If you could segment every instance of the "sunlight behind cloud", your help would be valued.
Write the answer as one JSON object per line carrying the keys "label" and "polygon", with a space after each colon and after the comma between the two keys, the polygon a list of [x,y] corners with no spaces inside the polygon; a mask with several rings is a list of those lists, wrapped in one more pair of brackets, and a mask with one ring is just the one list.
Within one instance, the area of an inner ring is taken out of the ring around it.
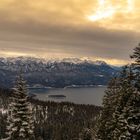
{"label": "sunlight behind cloud", "polygon": [[98,5],[98,7],[96,13],[92,15],[87,16],[88,19],[92,21],[96,21],[107,18],[107,17],[111,17],[116,11],[116,9],[109,5],[108,5],[107,1],[103,0],[99,0]]}
{"label": "sunlight behind cloud", "polygon": [[95,7],[94,3],[93,5],[93,9],[90,9],[90,12],[87,12],[87,14],[85,14],[85,20],[88,20],[91,25],[95,26],[97,25],[98,27],[105,28],[111,30],[116,30],[129,31],[127,30],[133,31],[140,32],[140,11],[139,7],[140,5],[140,1],[138,0],[104,0],[97,0],[98,2],[97,6]]}
{"label": "sunlight behind cloud", "polygon": [[120,13],[129,13],[133,11],[134,9],[134,1],[132,0],[125,0],[127,1],[125,5],[122,5],[124,4],[120,2],[116,2],[113,6],[112,1],[106,0],[98,0],[98,7],[96,12],[94,12],[96,13],[92,15],[88,15],[87,18],[92,21],[94,21],[103,20],[107,18],[111,18],[111,17],[115,15],[113,14]]}

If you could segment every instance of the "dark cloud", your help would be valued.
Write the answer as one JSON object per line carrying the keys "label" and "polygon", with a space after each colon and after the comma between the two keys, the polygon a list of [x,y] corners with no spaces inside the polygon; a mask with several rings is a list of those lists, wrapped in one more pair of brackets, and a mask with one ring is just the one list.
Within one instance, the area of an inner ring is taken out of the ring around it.
{"label": "dark cloud", "polygon": [[[44,50],[48,51],[49,50],[53,52],[54,51],[60,53],[65,53],[63,52],[69,53],[73,56],[77,57],[82,56],[97,57],[108,58],[123,59],[128,60],[129,56],[129,55],[132,51],[132,50],[137,44],[139,40],[139,33],[137,33],[129,31],[108,30],[101,28],[97,27],[83,26],[77,27],[79,26],[60,26],[54,25],[32,24],[31,22],[27,22],[31,24],[13,24],[7,25],[9,28],[0,33],[0,39],[1,41],[5,41],[5,47],[8,49],[12,48],[13,50],[17,51],[26,52],[30,50],[30,52],[36,53],[36,51],[41,54]],[[1,44],[0,48],[2,49],[3,47]],[[2,27],[5,25],[1,26]]]}
{"label": "dark cloud", "polygon": [[[82,0],[74,1],[76,0],[68,1],[62,0],[58,1],[54,0],[50,0],[47,4],[45,0],[36,1],[26,0],[21,2],[17,2],[17,0],[13,0],[4,6],[5,2],[2,0],[4,9],[0,7],[0,55],[9,55],[10,53],[15,55],[15,53],[51,57],[49,56],[58,57],[91,57],[107,59],[111,59],[129,61],[129,54],[131,54],[133,49],[139,42],[140,33],[135,30],[130,30],[126,31],[130,21],[131,25],[135,24],[133,20],[131,20],[126,16],[118,14],[114,19],[118,22],[112,21],[108,22],[104,22],[101,24],[105,24],[106,28],[98,23],[92,23],[87,21],[83,18],[88,10],[88,8],[90,12],[93,6],[92,12],[96,10],[97,0],[90,0],[86,1]],[[139,18],[137,13],[134,19]],[[116,25],[118,25],[116,31],[115,29]],[[108,26],[112,26],[112,28],[108,28]],[[139,25],[138,22],[136,22],[137,26]],[[118,28],[121,24],[120,29]]]}

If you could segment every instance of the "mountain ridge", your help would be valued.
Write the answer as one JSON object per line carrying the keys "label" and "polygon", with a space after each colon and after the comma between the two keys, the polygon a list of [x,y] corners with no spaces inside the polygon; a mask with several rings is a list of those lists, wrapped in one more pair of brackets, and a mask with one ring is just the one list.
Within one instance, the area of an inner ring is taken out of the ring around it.
{"label": "mountain ridge", "polygon": [[69,86],[74,85],[106,85],[111,78],[119,71],[113,67],[105,62],[103,61],[95,61],[83,59],[84,60],[77,58],[66,58],[59,60],[61,59],[51,59],[53,60],[48,59],[29,57],[18,57],[2,58],[1,56],[0,61],[0,86],[12,87],[14,84],[15,78],[21,68],[22,68],[24,75],[25,78],[27,82],[28,86],[32,87],[36,85],[39,85],[43,87],[57,87],[57,88]]}

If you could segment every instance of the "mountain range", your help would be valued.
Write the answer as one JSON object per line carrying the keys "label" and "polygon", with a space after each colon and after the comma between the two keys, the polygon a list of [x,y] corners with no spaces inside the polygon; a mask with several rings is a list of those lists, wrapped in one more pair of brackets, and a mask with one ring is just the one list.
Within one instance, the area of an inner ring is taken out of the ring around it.
{"label": "mountain range", "polygon": [[87,59],[72,58],[56,59],[47,59],[28,57],[12,57],[10,58],[0,58],[0,86],[3,87],[10,88],[14,86],[16,77],[18,74],[21,68],[23,72],[25,80],[27,81],[27,85],[30,87],[51,87],[62,88],[68,86],[72,86],[77,85],[81,86],[102,85],[107,85],[107,84],[111,78],[117,74],[120,68],[118,67],[112,66],[103,61],[94,61]]}

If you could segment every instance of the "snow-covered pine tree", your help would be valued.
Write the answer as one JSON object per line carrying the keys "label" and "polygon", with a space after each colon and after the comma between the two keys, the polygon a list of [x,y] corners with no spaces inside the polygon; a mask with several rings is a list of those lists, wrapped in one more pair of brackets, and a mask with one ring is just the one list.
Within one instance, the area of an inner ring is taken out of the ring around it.
{"label": "snow-covered pine tree", "polygon": [[140,95],[139,91],[135,90],[131,95],[124,109],[123,109],[122,113],[119,118],[118,126],[120,126],[120,128],[121,132],[119,138],[117,139],[122,140],[140,140]]}
{"label": "snow-covered pine tree", "polygon": [[128,127],[127,126],[125,123],[120,125],[119,122],[123,121],[122,120],[121,116],[125,107],[126,108],[128,107],[126,106],[132,94],[135,93],[136,89],[134,85],[135,81],[134,83],[135,78],[131,69],[131,67],[124,67],[124,68],[119,77],[115,79],[113,79],[109,85],[103,100],[103,109],[101,113],[101,116],[98,122],[98,126],[97,135],[98,139],[103,140],[119,140],[121,134],[123,134],[126,130],[124,129]]}
{"label": "snow-covered pine tree", "polygon": [[93,130],[89,129],[90,128],[86,128],[81,132],[79,140],[94,140],[93,134]]}
{"label": "snow-covered pine tree", "polygon": [[113,135],[112,140],[119,140],[120,135],[125,131],[126,127],[127,127],[125,123],[122,126],[122,122],[121,125],[118,123],[122,121],[122,117],[119,117],[122,115],[124,107],[125,108],[127,108],[127,106],[126,106],[131,96],[131,95],[135,93],[136,89],[134,86],[134,77],[133,73],[130,66],[129,68],[128,68],[125,68],[122,73],[121,75],[120,82],[120,92],[118,93],[118,97],[116,98],[117,102],[115,110],[113,114],[113,123],[114,121],[113,125],[116,126],[113,128],[115,128],[112,133]]}
{"label": "snow-covered pine tree", "polygon": [[140,91],[140,42],[138,45],[134,50],[133,55],[131,55],[131,57],[134,61],[134,63],[132,63],[133,69],[134,67],[135,75],[135,79],[136,79],[135,83],[135,87]]}
{"label": "snow-covered pine tree", "polygon": [[107,89],[105,93],[106,93],[103,99],[103,110],[102,110],[100,115],[97,121],[96,127],[97,125],[95,132],[96,130],[97,139],[104,140],[112,140],[112,131],[114,130],[114,126],[112,121],[113,117],[112,115],[114,112],[116,105],[117,100],[115,100],[118,95],[119,89],[120,91],[118,84],[118,80],[117,78],[113,78],[110,82]]}
{"label": "snow-covered pine tree", "polygon": [[26,84],[26,83],[23,78],[22,74],[21,73],[17,79],[17,82],[15,88],[13,88],[13,92],[14,91],[11,98],[11,102],[9,106],[8,122],[9,126],[7,127],[8,131],[7,133],[8,135],[7,140],[34,140],[34,131],[33,133],[34,128],[33,124],[32,113],[31,105],[28,101],[27,91]]}
{"label": "snow-covered pine tree", "polygon": [[[100,140],[139,140],[140,138],[140,43],[139,46],[134,49],[134,54],[130,57],[134,59],[135,59],[135,63],[132,65],[124,68],[119,77],[117,77],[117,82],[115,81],[110,84],[109,85],[103,100],[103,109],[101,113],[101,116],[98,122],[97,139]],[[132,70],[131,66],[135,69]]]}

